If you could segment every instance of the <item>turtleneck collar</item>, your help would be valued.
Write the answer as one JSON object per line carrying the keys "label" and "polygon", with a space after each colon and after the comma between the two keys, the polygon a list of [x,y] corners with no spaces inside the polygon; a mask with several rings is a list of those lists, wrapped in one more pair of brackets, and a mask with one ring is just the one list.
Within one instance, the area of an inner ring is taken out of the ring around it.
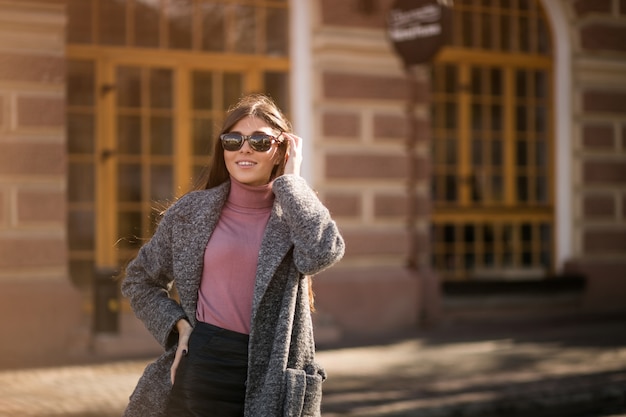
{"label": "turtleneck collar", "polygon": [[274,196],[271,183],[259,186],[252,186],[241,183],[231,177],[230,180],[231,185],[227,203],[243,208],[260,209],[264,209],[272,207],[274,200]]}

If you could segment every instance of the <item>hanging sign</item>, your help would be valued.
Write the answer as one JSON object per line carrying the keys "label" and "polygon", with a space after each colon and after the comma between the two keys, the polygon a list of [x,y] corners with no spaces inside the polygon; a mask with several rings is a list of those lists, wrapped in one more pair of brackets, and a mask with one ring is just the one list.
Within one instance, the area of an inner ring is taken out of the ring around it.
{"label": "hanging sign", "polygon": [[432,60],[442,46],[447,43],[451,28],[451,1],[439,0],[396,0],[389,11],[387,26],[388,35],[396,51],[400,56],[407,67],[413,65],[424,63]]}

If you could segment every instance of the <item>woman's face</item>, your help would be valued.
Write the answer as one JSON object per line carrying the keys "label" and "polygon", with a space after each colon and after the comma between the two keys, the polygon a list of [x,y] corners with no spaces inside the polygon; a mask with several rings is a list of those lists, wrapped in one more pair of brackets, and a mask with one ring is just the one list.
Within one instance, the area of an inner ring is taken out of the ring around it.
{"label": "woman's face", "polygon": [[[231,177],[243,184],[254,186],[263,185],[268,183],[273,169],[280,161],[282,154],[278,147],[278,143],[274,143],[268,151],[264,152],[255,151],[250,146],[247,139],[238,151],[230,151],[224,150],[224,158],[226,167]],[[277,137],[279,136],[280,132],[274,129],[261,119],[253,116],[247,116],[237,122],[230,131],[238,133],[247,136],[257,133],[262,133]]]}

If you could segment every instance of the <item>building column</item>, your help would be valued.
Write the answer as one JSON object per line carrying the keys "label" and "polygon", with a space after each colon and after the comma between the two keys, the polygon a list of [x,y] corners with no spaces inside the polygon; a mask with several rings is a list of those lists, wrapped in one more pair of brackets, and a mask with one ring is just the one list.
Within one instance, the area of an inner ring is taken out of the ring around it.
{"label": "building column", "polygon": [[0,348],[0,367],[47,364],[69,360],[81,347],[77,337],[80,332],[81,300],[79,293],[71,284],[68,272],[68,248],[66,228],[66,193],[67,161],[65,131],[65,12],[61,4],[15,0],[0,2],[0,298],[0,317],[0,333],[4,335]]}

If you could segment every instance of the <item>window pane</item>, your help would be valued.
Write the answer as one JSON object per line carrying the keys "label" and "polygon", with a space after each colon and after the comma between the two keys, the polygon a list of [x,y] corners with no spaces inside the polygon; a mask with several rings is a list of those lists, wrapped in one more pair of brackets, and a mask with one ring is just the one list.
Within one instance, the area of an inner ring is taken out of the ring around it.
{"label": "window pane", "polygon": [[197,156],[204,156],[212,154],[213,142],[213,132],[212,121],[209,119],[203,119],[197,118],[193,120],[193,154]]}
{"label": "window pane", "polygon": [[447,139],[446,142],[446,161],[445,159],[446,164],[451,165],[456,165],[457,161],[457,141],[454,139]]}
{"label": "window pane", "polygon": [[70,202],[94,202],[94,197],[95,184],[94,179],[94,169],[92,163],[77,163],[73,162],[69,164],[68,189],[68,198]]}
{"label": "window pane", "polygon": [[119,107],[133,108],[137,108],[141,106],[141,71],[139,68],[131,67],[118,67],[117,72],[117,88],[116,88],[118,100],[117,99]]}
{"label": "window pane", "polygon": [[481,46],[486,49],[492,49],[493,42],[493,38],[491,21],[492,15],[485,13],[481,14]]}
{"label": "window pane", "polygon": [[267,47],[266,54],[274,56],[286,56],[288,53],[288,14],[286,8],[276,8],[268,7],[266,11],[267,15],[266,24],[266,29],[267,33],[266,42]]}
{"label": "window pane", "polygon": [[92,154],[94,151],[94,120],[93,115],[87,114],[70,114],[68,117],[67,124],[68,150],[70,154]]}
{"label": "window pane", "polygon": [[85,61],[69,60],[67,68],[67,96],[69,106],[93,106],[94,102],[95,76],[94,65],[92,61]]}
{"label": "window pane", "polygon": [[535,198],[537,202],[542,203],[548,203],[548,194],[547,190],[548,190],[546,177],[542,175],[538,175],[535,180],[536,184],[535,185],[536,193]]}
{"label": "window pane", "polygon": [[550,42],[550,38],[547,27],[546,23],[543,18],[537,20],[537,34],[538,44],[537,48],[539,53],[544,54],[549,54],[551,49]]}
{"label": "window pane", "polygon": [[214,3],[203,3],[199,5],[202,18],[202,49],[206,51],[213,51],[220,52],[225,51],[225,25],[224,20],[225,12],[225,8],[224,4]]}
{"label": "window pane", "polygon": [[482,107],[480,103],[473,103],[471,107],[471,109],[472,129],[476,131],[477,130],[482,130],[483,126],[482,122],[483,116],[482,111]]}
{"label": "window pane", "polygon": [[134,12],[133,16],[134,20],[134,30],[135,28],[134,39],[135,45],[142,47],[158,47],[160,43],[159,32],[159,18],[160,0],[144,0],[134,3]]}
{"label": "window pane", "polygon": [[153,165],[150,170],[150,197],[152,201],[163,201],[171,199],[173,195],[173,171],[171,165]]}
{"label": "window pane", "polygon": [[496,167],[502,166],[504,157],[503,152],[502,141],[500,140],[493,140],[491,144],[491,164],[494,166],[498,166]]}
{"label": "window pane", "polygon": [[444,92],[454,94],[457,90],[457,68],[451,65],[447,65],[443,68],[445,68],[445,85]]}
{"label": "window pane", "polygon": [[138,164],[120,164],[118,168],[118,174],[119,178],[118,185],[118,201],[123,202],[141,202],[141,189],[142,177],[141,166]]}
{"label": "window pane", "polygon": [[525,176],[518,176],[517,179],[516,183],[517,193],[517,200],[520,202],[527,202],[528,200],[528,178]]}
{"label": "window pane", "polygon": [[529,23],[528,18],[524,17],[525,16],[520,16],[518,21],[519,25],[519,38],[518,36],[519,44],[519,50],[522,52],[530,52],[530,44],[529,40],[530,36]]}
{"label": "window pane", "polygon": [[526,73],[527,72],[519,70],[521,71],[516,71],[516,77],[515,75],[516,83],[516,96],[520,98],[526,97],[527,93],[527,82]]}
{"label": "window pane", "polygon": [[468,224],[467,224],[463,226],[463,231],[464,239],[463,239],[465,243],[474,243],[475,241],[475,229],[474,225]]}
{"label": "window pane", "polygon": [[511,27],[511,20],[508,14],[504,14],[501,16],[500,27],[500,37],[502,44],[502,50],[507,51],[510,49],[511,45],[512,28]]}
{"label": "window pane", "polygon": [[444,242],[448,244],[452,244],[456,242],[455,233],[455,225],[453,224],[444,224],[443,232],[444,236]]}
{"label": "window pane", "polygon": [[516,107],[516,125],[517,131],[522,132],[526,132],[527,130],[527,110],[525,106],[521,105]]}
{"label": "window pane", "polygon": [[526,141],[522,140],[518,140],[516,143],[516,165],[520,167],[524,167],[528,165],[528,145]]}
{"label": "window pane", "polygon": [[502,130],[503,122],[503,115],[502,106],[497,104],[495,104],[491,106],[491,129],[494,131],[500,131]]}
{"label": "window pane", "polygon": [[491,196],[494,201],[502,201],[504,197],[504,187],[503,180],[502,176],[498,175],[494,175],[491,180],[491,190],[492,196]]}
{"label": "window pane", "polygon": [[537,106],[535,109],[535,132],[541,133],[545,133],[547,130],[547,109],[542,106]]}
{"label": "window pane", "polygon": [[469,12],[462,12],[462,45],[466,47],[473,47],[472,37],[473,39],[473,29],[472,14]]}
{"label": "window pane", "polygon": [[482,166],[483,162],[483,141],[480,139],[474,139],[472,142],[472,164],[476,167]]}
{"label": "window pane", "polygon": [[483,92],[482,77],[482,72],[480,68],[473,67],[471,71],[471,90],[472,94],[477,96],[481,96]]}
{"label": "window pane", "polygon": [[118,247],[123,249],[130,248],[138,248],[142,245],[141,234],[141,212],[122,212],[118,214],[118,235],[119,239],[117,243]]}
{"label": "window pane", "polygon": [[139,155],[141,152],[141,147],[142,129],[140,116],[128,115],[130,116],[118,116],[118,152],[122,155]]}
{"label": "window pane", "polygon": [[176,49],[191,49],[192,43],[192,11],[193,7],[192,0],[169,0],[169,5],[167,9],[167,17],[169,25],[169,47]]}
{"label": "window pane", "polygon": [[491,71],[490,84],[491,82],[491,95],[496,96],[501,96],[502,94],[502,85],[503,81],[502,76],[502,70],[493,68]]}
{"label": "window pane", "polygon": [[192,78],[192,108],[198,110],[209,110],[213,108],[213,76],[211,72],[202,72],[198,71],[193,73]]}
{"label": "window pane", "polygon": [[151,155],[165,155],[167,156],[172,155],[173,151],[172,143],[173,131],[173,125],[171,117],[152,117],[150,121],[151,137]]}
{"label": "window pane", "polygon": [[235,22],[234,31],[235,43],[234,48],[235,52],[247,54],[254,54],[256,51],[257,28],[255,14],[255,8],[251,6],[235,5]]}
{"label": "window pane", "polygon": [[125,45],[126,41],[126,2],[121,3],[115,0],[101,0],[95,4],[99,4],[99,9],[97,14],[98,18],[99,36],[99,43],[109,45]]}
{"label": "window pane", "polygon": [[536,71],[534,74],[535,98],[545,98],[548,96],[547,87],[548,89],[547,82],[547,76],[546,72],[542,71]]}
{"label": "window pane", "polygon": [[173,106],[172,70],[168,69],[152,69],[150,72],[150,99],[152,108],[160,108],[171,109]]}
{"label": "window pane", "polygon": [[457,199],[457,179],[456,175],[445,175],[445,200],[449,202],[455,202]]}
{"label": "window pane", "polygon": [[88,44],[93,42],[92,33],[92,20],[93,8],[92,0],[69,0],[67,4],[68,24],[67,35],[69,43]]}
{"label": "window pane", "polygon": [[265,90],[274,100],[280,109],[285,113],[289,113],[289,99],[288,78],[287,73],[279,72],[266,72],[264,75]]}
{"label": "window pane", "polygon": [[455,103],[445,103],[445,127],[448,128],[452,129],[456,128],[457,124],[457,108]]}
{"label": "window pane", "polygon": [[539,140],[535,142],[535,162],[537,167],[546,167],[547,165],[547,155],[546,142],[542,140]]}
{"label": "window pane", "polygon": [[227,109],[239,100],[243,92],[243,76],[239,73],[225,73],[224,76],[223,88],[224,92],[223,103],[223,109]]}

